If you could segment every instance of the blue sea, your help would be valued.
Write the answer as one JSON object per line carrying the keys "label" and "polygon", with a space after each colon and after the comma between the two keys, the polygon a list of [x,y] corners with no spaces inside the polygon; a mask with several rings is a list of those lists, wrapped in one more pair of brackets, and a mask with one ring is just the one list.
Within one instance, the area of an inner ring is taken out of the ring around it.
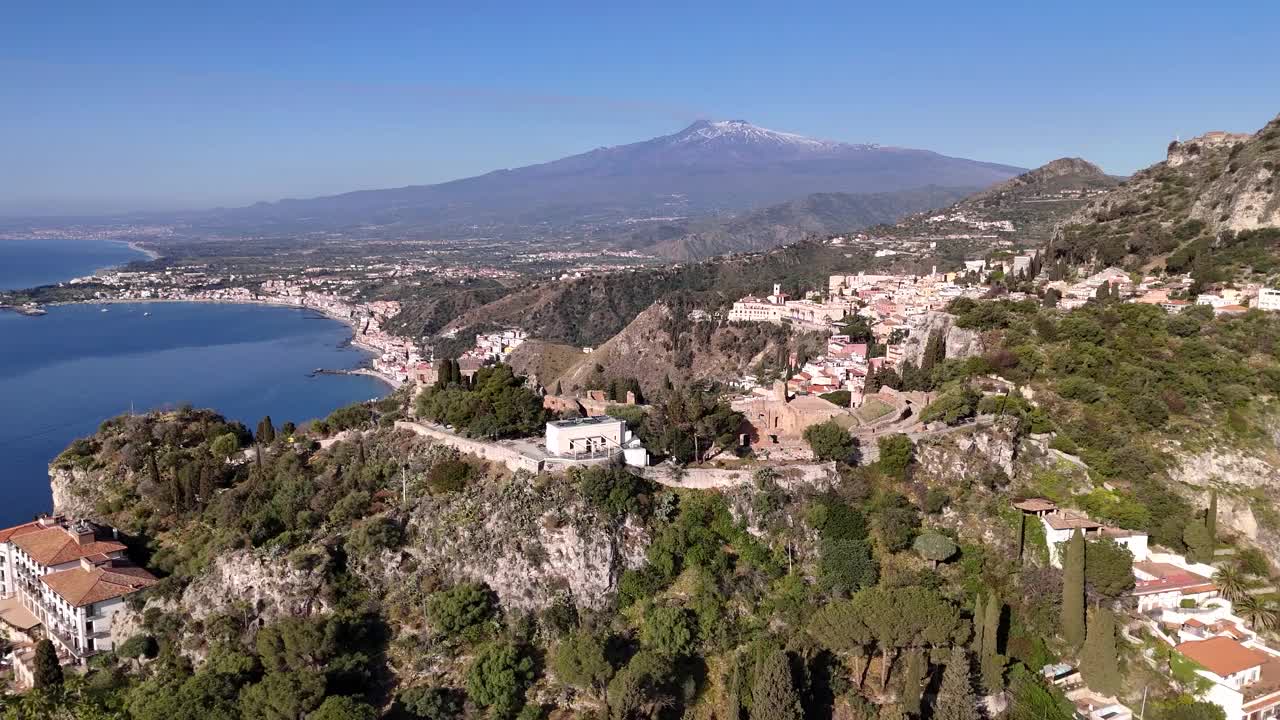
{"label": "blue sea", "polygon": [[133,261],[146,259],[146,255],[131,248],[124,242],[94,240],[0,240],[0,290],[21,289],[47,285],[90,274],[99,269],[119,266]]}
{"label": "blue sea", "polygon": [[[389,389],[373,377],[338,375],[308,376],[316,368],[337,369],[357,367],[370,356],[349,344],[348,326],[305,310],[249,305],[178,303],[51,306],[44,317],[27,317],[0,311],[0,492],[0,528],[52,509],[46,465],[75,438],[92,433],[104,419],[127,412],[176,406],[185,403],[213,409],[252,428],[268,413],[277,425],[289,420],[297,423],[323,416],[343,405],[385,395]],[[54,255],[68,257],[67,271],[55,278],[46,257],[39,272],[54,282],[109,265],[101,260],[121,246],[103,241],[85,271],[85,258],[57,250]],[[30,257],[32,250],[0,241],[0,286],[9,278],[36,276],[12,265]],[[124,263],[139,256],[126,248],[128,255],[115,260]]]}

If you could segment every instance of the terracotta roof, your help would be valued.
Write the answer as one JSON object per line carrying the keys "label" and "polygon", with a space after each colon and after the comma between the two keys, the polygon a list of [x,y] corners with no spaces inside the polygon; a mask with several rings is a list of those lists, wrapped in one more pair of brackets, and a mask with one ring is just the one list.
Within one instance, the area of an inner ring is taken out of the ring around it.
{"label": "terracotta roof", "polygon": [[1054,530],[1077,529],[1094,529],[1102,527],[1102,524],[1092,520],[1086,516],[1077,513],[1065,512],[1058,512],[1044,517],[1044,519]]}
{"label": "terracotta roof", "polygon": [[1134,569],[1155,577],[1150,580],[1137,580],[1132,595],[1154,594],[1178,590],[1184,593],[1195,593],[1208,592],[1218,589],[1208,578],[1170,564],[1144,561],[1134,563]]}
{"label": "terracotta roof", "polygon": [[1269,656],[1246,647],[1236,641],[1226,637],[1217,636],[1205,640],[1184,642],[1175,647],[1178,651],[1220,677],[1226,677],[1263,664],[1269,660]]}
{"label": "terracotta roof", "polygon": [[36,531],[40,529],[40,525],[38,521],[32,521],[20,525],[0,530],[0,543],[7,542],[13,537]]}
{"label": "terracotta roof", "polygon": [[54,566],[98,554],[108,554],[126,550],[126,546],[117,541],[107,541],[93,540],[80,545],[76,538],[61,527],[49,527],[17,536],[12,539],[12,543],[23,550],[37,562],[45,566]]}
{"label": "terracotta roof", "polygon": [[1057,509],[1057,504],[1047,499],[1039,498],[1028,498],[1028,499],[1013,503],[1013,507],[1030,512],[1036,512],[1049,511]]}
{"label": "terracotta roof", "polygon": [[129,565],[118,566],[104,565],[89,570],[77,568],[51,573],[40,577],[41,581],[72,606],[79,607],[123,596],[154,584],[157,580],[152,574],[140,567]]}

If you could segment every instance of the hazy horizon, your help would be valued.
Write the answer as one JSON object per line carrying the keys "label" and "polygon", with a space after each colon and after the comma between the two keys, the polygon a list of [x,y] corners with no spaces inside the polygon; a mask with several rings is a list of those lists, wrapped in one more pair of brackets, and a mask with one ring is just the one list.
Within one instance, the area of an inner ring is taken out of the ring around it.
{"label": "hazy horizon", "polygon": [[13,109],[0,123],[8,172],[0,179],[0,214],[6,217],[193,210],[448,181],[671,133],[700,118],[743,119],[764,127],[827,139],[918,148],[964,158],[1031,168],[1062,156],[1080,156],[1122,176],[1161,159],[1168,140],[1215,130],[1252,132],[1280,112],[1269,92],[1280,65],[1268,42],[1280,8],[1249,6],[1250,22],[1240,27],[1189,24],[1176,6],[1087,2],[1057,8],[998,3],[977,7],[858,8],[839,6],[787,16],[767,8],[664,7],[597,9],[414,9],[373,7],[304,14],[242,2],[215,7],[110,8],[88,5],[72,14],[36,6],[16,9],[0,36],[0,102]]}

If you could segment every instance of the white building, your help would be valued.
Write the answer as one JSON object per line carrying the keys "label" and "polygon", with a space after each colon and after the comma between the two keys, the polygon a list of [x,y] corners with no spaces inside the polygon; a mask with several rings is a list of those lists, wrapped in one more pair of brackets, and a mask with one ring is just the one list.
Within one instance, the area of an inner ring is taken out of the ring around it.
{"label": "white building", "polygon": [[1181,557],[1150,552],[1147,559],[1134,562],[1135,588],[1129,593],[1137,599],[1137,612],[1149,612],[1157,610],[1174,610],[1180,608],[1185,599],[1198,606],[1218,596],[1219,592],[1212,580],[1213,568],[1209,566],[1190,567]]}
{"label": "white building", "polygon": [[1225,711],[1226,720],[1268,720],[1276,716],[1280,700],[1280,656],[1268,648],[1253,641],[1243,643],[1224,635],[1217,635],[1206,639],[1183,642],[1176,646],[1177,650],[1203,668],[1196,670],[1197,674],[1211,682],[1210,688],[1200,698],[1218,705]]}
{"label": "white building", "polygon": [[548,422],[545,426],[545,447],[549,454],[559,456],[568,456],[604,454],[619,451],[630,437],[625,421],[605,415]]}
{"label": "white building", "polygon": [[1268,311],[1280,311],[1280,289],[1266,288],[1260,288],[1258,293],[1257,302],[1257,308]]}
{"label": "white building", "polygon": [[[155,583],[157,578],[129,561],[124,544],[115,539],[113,531],[106,531],[85,521],[72,522],[60,517],[49,517],[0,531],[0,591],[0,620],[20,637],[33,641],[42,638],[50,639],[63,662],[82,664],[97,652],[113,650],[124,638],[119,636],[114,619],[125,608],[124,597]],[[20,681],[24,678],[23,652],[17,652],[15,669]]]}
{"label": "white building", "polygon": [[648,453],[639,440],[626,426],[625,421],[606,415],[547,422],[545,432],[545,448],[547,453],[555,458],[572,461],[587,461],[621,456],[627,465],[642,467],[648,466]]}
{"label": "white building", "polygon": [[1081,531],[1087,541],[1108,538],[1127,548],[1133,555],[1135,562],[1148,560],[1148,535],[1142,532],[1110,527],[1091,519],[1086,515],[1077,511],[1061,509],[1051,501],[1039,497],[1013,503],[1015,508],[1040,520],[1044,530],[1050,564],[1058,569],[1062,567],[1062,547],[1071,537],[1077,529]]}

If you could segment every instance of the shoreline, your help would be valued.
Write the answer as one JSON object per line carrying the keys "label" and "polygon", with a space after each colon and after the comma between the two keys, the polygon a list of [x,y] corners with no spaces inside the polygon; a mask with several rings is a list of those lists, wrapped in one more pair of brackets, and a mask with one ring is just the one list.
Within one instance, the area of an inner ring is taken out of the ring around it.
{"label": "shoreline", "polygon": [[146,256],[147,261],[154,261],[163,257],[161,253],[141,245],[139,241],[115,241],[125,243],[127,247]]}
{"label": "shoreline", "polygon": [[[108,299],[59,301],[45,304],[46,307],[53,306],[136,304],[173,304],[178,303],[248,305],[286,308],[313,312],[324,318],[336,321],[348,327],[352,334],[347,342],[358,349],[376,356],[381,355],[382,350],[359,341],[356,337],[356,323],[349,318],[342,317],[317,308],[290,303],[265,300],[229,300],[196,298],[188,299],[160,298],[112,298]],[[351,369],[351,373],[371,376],[377,379],[395,391],[401,386],[395,379],[371,368],[358,367]]]}

